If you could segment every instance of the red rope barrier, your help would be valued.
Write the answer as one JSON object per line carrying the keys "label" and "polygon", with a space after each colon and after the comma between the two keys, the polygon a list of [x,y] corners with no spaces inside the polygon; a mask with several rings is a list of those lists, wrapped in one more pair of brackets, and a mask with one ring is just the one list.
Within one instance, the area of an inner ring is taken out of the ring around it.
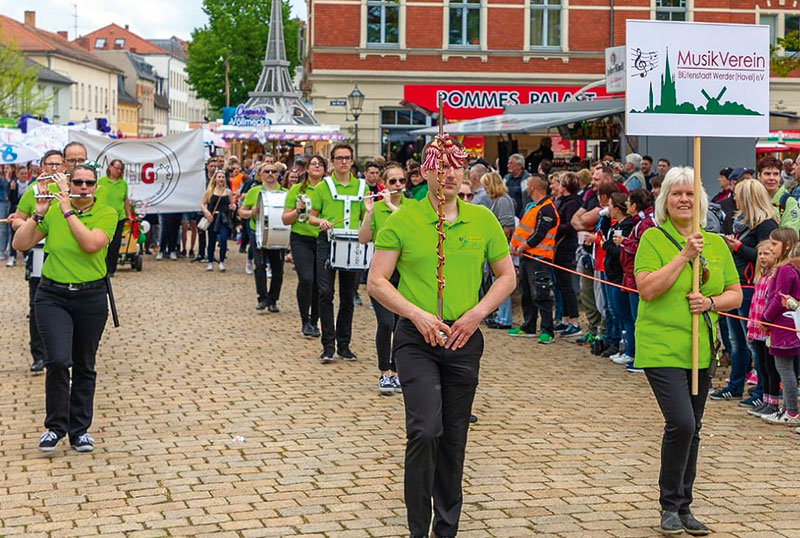
{"label": "red rope barrier", "polygon": [[[634,289],[598,278],[593,275],[589,275],[575,270],[563,267],[544,259],[536,257],[523,252],[522,256],[535,260],[551,267],[595,281],[622,289],[624,291],[638,294],[638,290]],[[741,316],[724,312],[718,312],[719,315],[749,322],[752,321],[766,327],[776,328],[800,334],[800,330]],[[741,286],[744,288],[754,288],[754,286]]]}

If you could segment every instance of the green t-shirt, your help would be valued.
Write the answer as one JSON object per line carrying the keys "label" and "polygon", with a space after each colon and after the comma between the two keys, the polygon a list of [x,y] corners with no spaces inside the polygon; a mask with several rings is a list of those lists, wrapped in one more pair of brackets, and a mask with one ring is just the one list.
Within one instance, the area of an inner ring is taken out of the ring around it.
{"label": "green t-shirt", "polygon": [[[35,210],[36,202],[34,195],[34,190],[35,182],[27,188],[20,199],[17,205],[17,210],[29,216],[33,215]],[[50,183],[47,190],[52,194],[57,193],[59,190],[58,186],[54,183]]]}
{"label": "green t-shirt", "polygon": [[413,199],[419,201],[424,199],[428,194],[428,190],[429,190],[427,182],[424,180],[419,184],[410,188],[410,191]]}
{"label": "green t-shirt", "polygon": [[118,213],[118,220],[122,220],[126,218],[125,206],[124,202],[128,195],[128,185],[126,181],[120,177],[116,181],[112,182],[108,176],[103,176],[98,179],[98,184],[96,192],[96,202],[110,206]]}
{"label": "green t-shirt", "polygon": [[[275,191],[268,191],[262,188],[262,184],[257,183],[247,191],[243,203],[243,207],[250,209],[257,205],[259,193],[263,190],[267,192],[285,192],[286,190],[278,184]],[[256,230],[256,220],[254,216],[249,219],[249,226],[251,230]]]}
{"label": "green t-shirt", "polygon": [[796,231],[800,230],[800,211],[798,208],[798,201],[792,196],[787,196],[783,214],[780,213],[780,203],[781,199],[787,192],[784,186],[780,186],[773,197],[772,202],[775,214],[775,218],[779,219],[781,227],[791,228]]}
{"label": "green t-shirt", "polygon": [[[106,259],[107,246],[94,253],[88,253],[81,248],[72,233],[59,205],[51,205],[42,222],[38,225],[38,229],[46,235],[45,249],[48,254],[42,268],[42,275],[56,282],[67,284],[90,282],[104,278],[106,274]],[[110,240],[113,238],[118,220],[116,211],[109,206],[95,203],[88,213],[76,215],[89,230],[101,229]]]}
{"label": "green t-shirt", "polygon": [[[317,185],[311,198],[312,202],[312,209],[318,212],[318,217],[335,224],[334,228],[344,228],[344,223],[340,222],[344,217],[345,200],[334,200],[327,182],[323,180]],[[338,195],[355,196],[359,194],[360,181],[355,176],[351,175],[348,185],[344,187],[333,174],[332,177]],[[351,201],[350,229],[358,230],[364,210],[363,201],[359,202]],[[365,188],[365,194],[369,194],[369,190]]]}
{"label": "green t-shirt", "polygon": [[[635,339],[636,343],[635,364],[636,368],[665,367],[691,369],[692,364],[692,316],[689,309],[687,296],[692,290],[692,267],[687,263],[672,286],[660,296],[651,300],[640,299],[635,327]],[[719,235],[703,231],[704,248],[701,255],[707,262],[709,280],[701,286],[700,291],[705,296],[715,296],[721,294],[725,287],[739,282],[739,278],[730,250]],[[679,254],[679,250],[658,228],[650,228],[643,234],[635,257],[634,274],[641,272],[653,272],[663,267]],[[708,330],[702,315],[699,322],[699,347],[698,364],[701,369],[709,367],[711,356]],[[668,219],[662,226],[683,248],[686,240]],[[718,313],[709,312],[712,323],[716,325]]]}
{"label": "green t-shirt", "polygon": [[[445,240],[444,245],[445,261],[444,270],[445,286],[443,296],[443,318],[448,321],[455,320],[478,303],[485,259],[493,263],[509,255],[508,242],[500,224],[489,209],[484,206],[465,203],[458,199],[458,216],[453,223],[444,222]],[[392,214],[379,232],[374,247],[379,250],[401,251],[396,266],[400,276],[398,290],[407,300],[431,314],[437,315],[437,282],[436,278],[438,234],[436,230],[437,214],[429,199],[424,199]]]}
{"label": "green t-shirt", "polygon": [[[386,204],[384,200],[380,200],[375,203],[370,225],[373,243],[377,238],[378,232],[383,228],[387,220],[393,213]],[[402,196],[398,205],[398,211],[401,209],[405,209],[409,204],[417,202],[415,200]]]}
{"label": "green t-shirt", "polygon": [[[291,226],[291,232],[304,236],[316,238],[319,234],[319,228],[311,225],[308,221],[304,222],[300,222],[296,220]],[[295,183],[289,190],[286,198],[285,209],[296,209],[297,199],[300,193],[300,183]],[[310,199],[315,191],[315,186],[308,184],[307,183],[305,193]]]}

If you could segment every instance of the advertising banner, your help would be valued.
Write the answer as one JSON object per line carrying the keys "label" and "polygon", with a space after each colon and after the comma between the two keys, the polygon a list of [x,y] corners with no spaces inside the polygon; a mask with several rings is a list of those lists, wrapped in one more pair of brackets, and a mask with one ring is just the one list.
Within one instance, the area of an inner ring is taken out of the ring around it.
{"label": "advertising banner", "polygon": [[[404,101],[422,108],[430,112],[438,111],[438,99],[440,94],[444,101],[444,113],[448,121],[473,119],[502,114],[505,106],[516,105],[566,102],[576,100],[574,96],[582,86],[552,86],[442,85],[404,85]],[[602,88],[593,88],[578,96],[577,100],[592,100],[610,95]]]}
{"label": "advertising banner", "polygon": [[626,28],[627,57],[626,132],[632,135],[677,136],[749,137],[767,136],[769,132],[769,105],[770,39],[768,26],[628,20]]}
{"label": "advertising banner", "polygon": [[626,85],[625,57],[626,47],[624,46],[609,47],[605,49],[605,63],[606,85],[606,91],[610,93],[620,93],[625,91]]}
{"label": "advertising banner", "polygon": [[103,175],[112,159],[120,159],[124,165],[124,178],[129,184],[129,196],[132,201],[143,201],[148,213],[197,212],[205,189],[204,148],[202,130],[196,129],[189,132],[160,138],[114,140],[77,131],[70,132],[70,141],[82,142],[87,148],[88,158],[100,164],[99,174]]}

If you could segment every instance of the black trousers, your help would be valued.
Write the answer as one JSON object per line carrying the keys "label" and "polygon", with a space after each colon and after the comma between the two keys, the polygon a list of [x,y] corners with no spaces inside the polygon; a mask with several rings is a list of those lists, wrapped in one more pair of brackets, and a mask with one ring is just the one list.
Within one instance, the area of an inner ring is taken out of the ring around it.
{"label": "black trousers", "polygon": [[118,221],[114,235],[108,246],[106,258],[107,273],[110,275],[114,274],[117,268],[119,254],[124,223],[124,219]]}
{"label": "black trousers", "polygon": [[163,215],[163,227],[160,232],[161,233],[160,242],[160,252],[166,254],[179,251],[181,222],[182,218],[182,213],[167,213]]}
{"label": "black trousers", "polygon": [[707,369],[699,369],[698,396],[691,396],[691,370],[676,368],[646,368],[645,373],[664,417],[665,423],[661,449],[661,466],[659,480],[660,495],[659,499],[662,510],[688,514],[693,498],[692,490],[696,475],[696,468],[702,419],[711,381],[707,374]]}
{"label": "black trousers", "polygon": [[[577,318],[579,314],[578,307],[578,300],[576,292],[573,286],[572,275],[566,271],[559,269],[555,269],[556,283],[561,294],[563,307],[563,315],[570,318]],[[574,260],[566,260],[558,265],[564,267],[575,268]]]}
{"label": "black trousers", "polygon": [[[283,280],[285,253],[286,255],[286,249],[260,249],[254,247],[254,254],[253,258],[254,264],[254,277],[259,301],[265,301],[270,304],[277,303],[279,298]],[[267,262],[268,261],[272,275],[270,282],[269,289],[267,289]]]}
{"label": "black trousers", "polygon": [[524,257],[520,258],[519,274],[521,287],[521,297],[524,320],[521,329],[527,333],[535,333],[537,328],[537,317],[541,317],[541,332],[554,336],[553,311],[553,304],[550,287],[551,283],[550,270],[548,266],[534,259]]}
{"label": "black trousers", "polygon": [[[330,253],[330,243],[324,231],[317,239],[317,272],[319,295],[319,312],[321,324],[322,347],[327,350],[332,350],[335,342],[338,348],[348,348],[351,340],[352,332],[352,322],[354,306],[354,295],[361,273],[360,271],[342,271],[331,269],[328,265],[328,260]],[[337,272],[339,276],[339,306],[337,318],[334,325],[333,302],[335,281]]]}
{"label": "black trousers", "polygon": [[388,371],[396,371],[396,366],[392,351],[392,346],[393,334],[397,321],[397,315],[386,308],[373,298],[370,298],[375,314],[377,323],[375,339],[378,362],[378,367],[381,372]]}
{"label": "black trousers", "polygon": [[[96,377],[95,366],[96,354],[108,314],[108,306],[105,288],[76,291],[40,284],[35,297],[35,305],[38,326],[44,343],[46,354],[46,375],[45,379],[46,409],[45,427],[61,437],[68,434],[72,442],[86,432],[92,422]],[[70,367],[72,371],[70,382]]]}
{"label": "black trousers", "polygon": [[316,327],[319,316],[318,286],[317,271],[317,238],[290,233],[290,247],[294,265],[298,278],[298,283],[296,293],[297,302],[302,323],[308,322]]}
{"label": "black trousers", "polygon": [[777,397],[780,391],[780,386],[781,380],[775,364],[775,357],[771,355],[765,341],[753,341],[752,345],[761,366],[760,371],[762,378],[760,382],[763,388],[763,394],[766,395]]}
{"label": "black trousers", "polygon": [[453,536],[457,534],[463,499],[461,486],[470,414],[478,381],[480,363],[484,342],[480,330],[476,331],[464,347],[456,351],[429,346],[412,322],[400,318],[394,336],[394,354],[402,387],[405,408],[407,441],[405,457],[404,493],[410,534],[427,536],[431,521],[431,500],[433,504],[433,529],[438,536]]}
{"label": "black trousers", "polygon": [[40,334],[37,323],[36,310],[34,306],[34,301],[40,278],[36,277],[31,277],[28,282],[29,286],[29,334],[31,355],[34,362],[40,360],[44,362],[46,357],[44,343]]}

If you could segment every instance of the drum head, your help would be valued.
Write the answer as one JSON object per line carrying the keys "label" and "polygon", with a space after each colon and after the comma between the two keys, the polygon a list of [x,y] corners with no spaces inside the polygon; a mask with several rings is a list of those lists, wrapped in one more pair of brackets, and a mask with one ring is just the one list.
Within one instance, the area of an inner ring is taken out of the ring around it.
{"label": "drum head", "polygon": [[255,208],[256,212],[255,217],[255,228],[256,246],[259,248],[264,248],[267,230],[265,221],[268,215],[266,206],[267,202],[267,198],[263,192],[259,192]]}

